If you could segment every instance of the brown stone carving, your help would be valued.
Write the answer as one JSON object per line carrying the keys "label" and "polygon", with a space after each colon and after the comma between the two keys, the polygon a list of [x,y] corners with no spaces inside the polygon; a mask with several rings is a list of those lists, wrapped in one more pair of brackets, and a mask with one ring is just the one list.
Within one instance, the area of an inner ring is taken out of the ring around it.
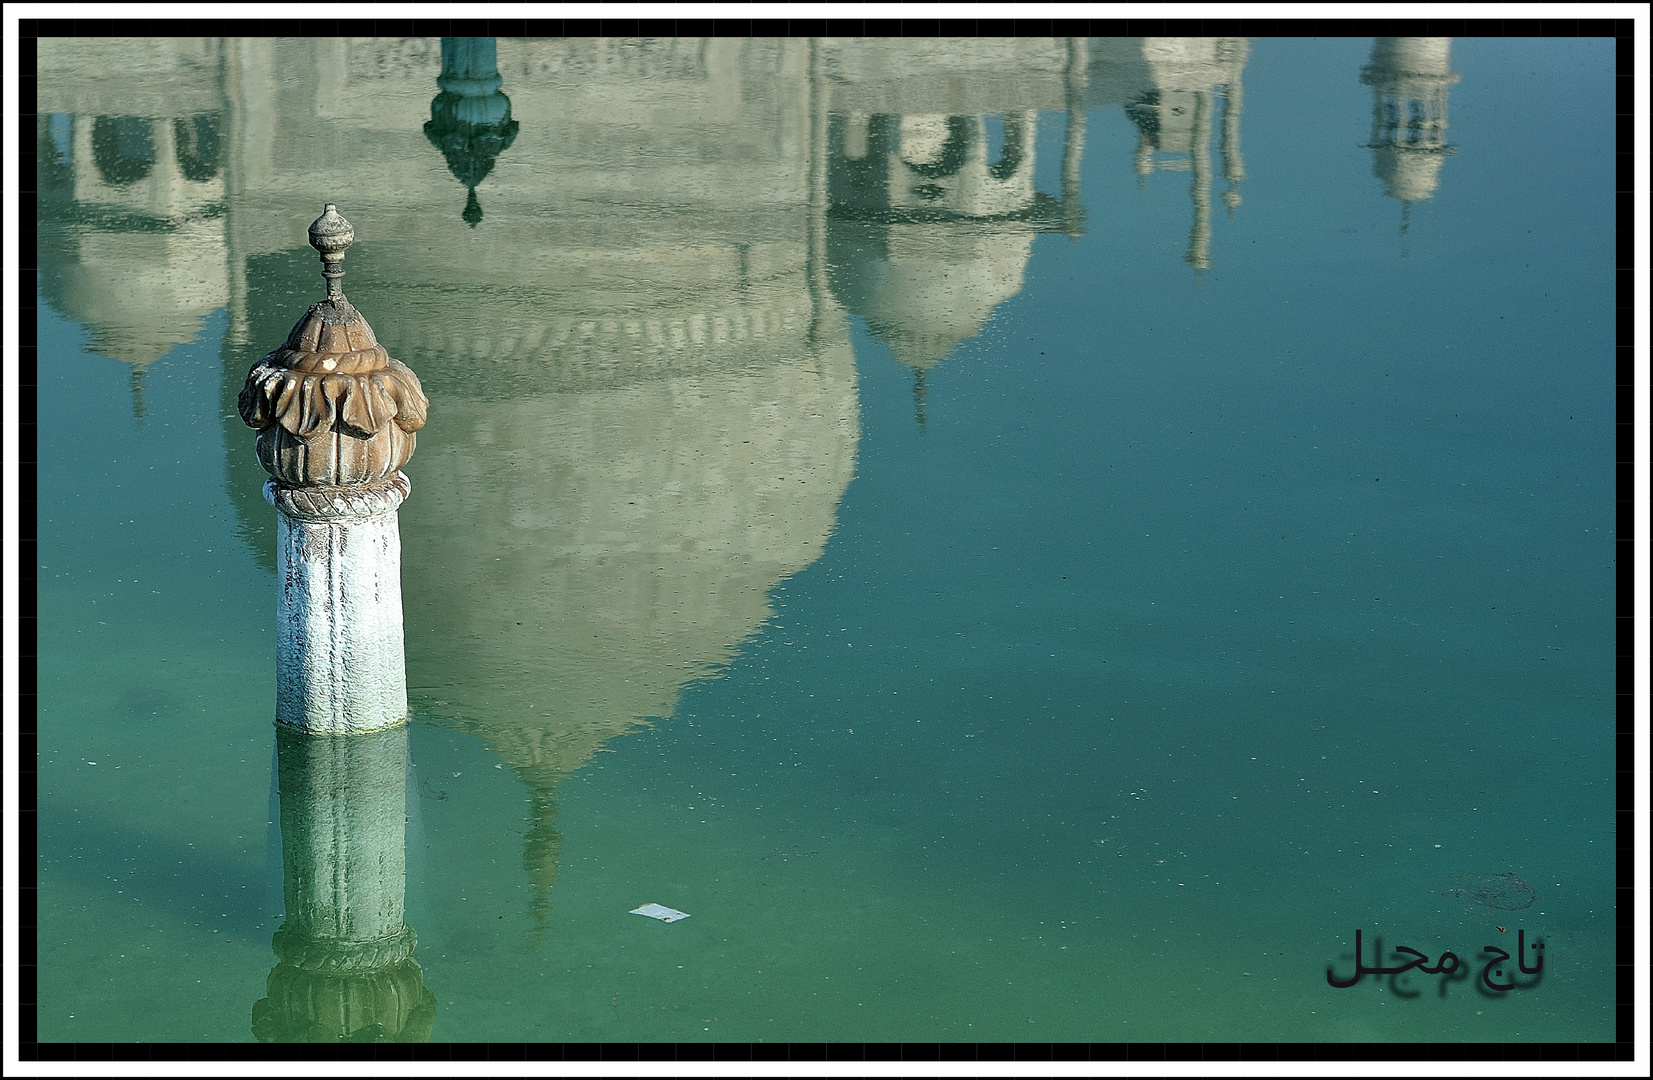
{"label": "brown stone carving", "polygon": [[257,431],[257,458],[278,482],[291,486],[344,485],[383,480],[394,475],[413,455],[417,432],[425,423],[429,404],[416,375],[379,345],[368,322],[344,297],[340,283],[343,252],[354,237],[351,228],[330,202],[323,216],[310,227],[310,241],[322,255],[328,298],[310,307],[282,345],[251,368],[237,402],[242,420]]}

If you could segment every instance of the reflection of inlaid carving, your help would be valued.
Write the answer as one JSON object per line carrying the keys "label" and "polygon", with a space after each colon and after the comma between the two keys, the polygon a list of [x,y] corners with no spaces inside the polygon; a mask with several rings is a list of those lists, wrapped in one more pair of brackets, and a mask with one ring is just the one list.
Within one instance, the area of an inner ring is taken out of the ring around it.
{"label": "reflection of inlaid carving", "polygon": [[331,203],[310,229],[310,242],[321,253],[329,297],[311,307],[289,334],[286,343],[251,368],[237,401],[244,423],[258,430],[257,455],[264,468],[280,482],[293,486],[338,485],[385,480],[407,463],[415,449],[415,433],[424,426],[429,405],[416,375],[381,347],[365,318],[344,298],[341,286],[343,253],[353,239],[353,231]]}

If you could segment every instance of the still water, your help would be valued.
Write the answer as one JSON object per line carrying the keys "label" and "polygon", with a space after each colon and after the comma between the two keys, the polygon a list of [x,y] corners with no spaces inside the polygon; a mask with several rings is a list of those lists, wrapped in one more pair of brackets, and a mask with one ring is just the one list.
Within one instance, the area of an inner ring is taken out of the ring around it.
{"label": "still water", "polygon": [[[39,1036],[43,1040],[1609,1040],[1613,1035],[1613,46],[1596,40],[81,40],[40,42]],[[235,393],[323,287],[303,231],[328,199],[356,225],[345,291],[432,398],[400,517],[411,710],[406,732],[335,745],[274,732],[274,519]],[[1454,952],[1462,970],[1349,978],[1365,967]],[[1542,974],[1486,969],[1522,935]],[[671,925],[628,913],[650,902],[690,913]]]}

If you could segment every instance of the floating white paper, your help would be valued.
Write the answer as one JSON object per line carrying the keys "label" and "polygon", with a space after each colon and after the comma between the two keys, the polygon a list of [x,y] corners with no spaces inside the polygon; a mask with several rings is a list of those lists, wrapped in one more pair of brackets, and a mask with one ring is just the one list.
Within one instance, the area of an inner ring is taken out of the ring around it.
{"label": "floating white paper", "polygon": [[636,909],[632,909],[631,913],[645,916],[669,923],[688,917],[688,914],[656,903],[650,903]]}

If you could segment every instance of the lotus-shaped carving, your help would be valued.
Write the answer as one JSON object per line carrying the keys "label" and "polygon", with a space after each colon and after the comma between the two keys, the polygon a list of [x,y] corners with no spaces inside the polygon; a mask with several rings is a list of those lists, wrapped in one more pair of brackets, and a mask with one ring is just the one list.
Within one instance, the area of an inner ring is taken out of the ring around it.
{"label": "lotus-shaped carving", "polygon": [[245,423],[258,431],[257,455],[264,468],[280,483],[297,486],[338,485],[379,481],[391,476],[409,460],[415,448],[415,434],[425,423],[429,403],[415,374],[380,347],[368,323],[343,297],[314,304],[292,330],[285,344],[252,367],[239,396],[239,412]]}

